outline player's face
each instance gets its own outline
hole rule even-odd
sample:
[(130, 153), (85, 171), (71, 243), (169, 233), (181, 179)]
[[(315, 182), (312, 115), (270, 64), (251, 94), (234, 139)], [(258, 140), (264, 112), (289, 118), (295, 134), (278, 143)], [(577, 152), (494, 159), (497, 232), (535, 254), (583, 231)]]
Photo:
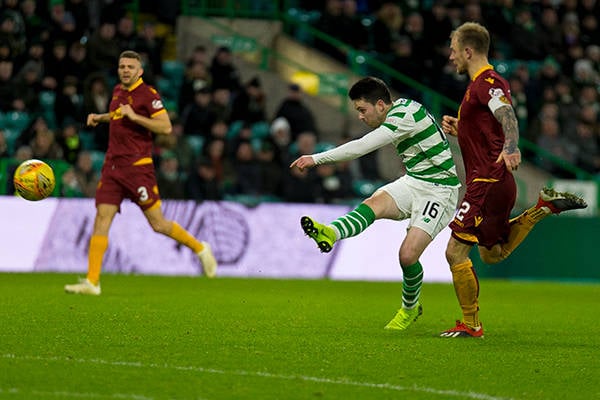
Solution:
[(354, 101), (354, 106), (358, 113), (358, 118), (368, 126), (374, 129), (380, 126), (385, 120), (386, 114), (387, 116), (385, 104), (382, 100), (378, 101), (373, 105), (363, 99), (359, 99)]
[(466, 52), (464, 48), (462, 48), (458, 45), (456, 37), (452, 37), (450, 48), (450, 53), (449, 60), (455, 65), (457, 73), (462, 74), (467, 73), (467, 65)]
[(141, 64), (137, 59), (131, 58), (124, 58), (120, 58), (118, 68), (118, 73), (121, 84), (126, 87), (129, 87), (135, 83), (143, 73), (143, 69), (142, 69)]

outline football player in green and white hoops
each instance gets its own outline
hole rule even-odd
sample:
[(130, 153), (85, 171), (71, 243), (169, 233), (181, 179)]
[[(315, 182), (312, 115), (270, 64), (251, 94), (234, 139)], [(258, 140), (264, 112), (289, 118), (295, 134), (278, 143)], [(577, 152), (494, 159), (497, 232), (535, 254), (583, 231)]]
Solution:
[(422, 314), (422, 308), (419, 299), (423, 278), (423, 268), (419, 261), (420, 256), (440, 231), (448, 225), (456, 210), (460, 184), (448, 142), (440, 127), (424, 106), (414, 100), (402, 98), (392, 101), (390, 90), (382, 80), (374, 77), (366, 77), (355, 83), (351, 88), (348, 95), (358, 113), (358, 118), (373, 130), (362, 137), (321, 153), (300, 156), (289, 167), (302, 169), (328, 163), (342, 162), (358, 158), (389, 144), (395, 147), (405, 166), (406, 174), (396, 180), (381, 187), (354, 210), (327, 225), (322, 224), (307, 216), (301, 217), (301, 227), (308, 236), (315, 241), (322, 252), (329, 252), (338, 240), (358, 235), (377, 219), (410, 220), (407, 234), (399, 249), (399, 261), (403, 272), (402, 305), (395, 316), (384, 328), (389, 329), (404, 330)]

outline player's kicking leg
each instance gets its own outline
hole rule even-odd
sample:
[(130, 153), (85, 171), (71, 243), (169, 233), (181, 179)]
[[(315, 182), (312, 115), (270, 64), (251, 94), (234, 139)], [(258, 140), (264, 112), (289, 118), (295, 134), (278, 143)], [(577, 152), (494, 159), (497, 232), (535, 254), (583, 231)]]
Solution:
[(420, 315), (422, 315), (423, 309), (420, 303), (416, 302), (418, 303), (412, 309), (400, 308), (395, 316), (384, 328), (388, 330), (404, 330), (413, 322), (417, 320)]
[(587, 207), (586, 201), (582, 198), (567, 192), (559, 192), (551, 188), (545, 187), (540, 192), (538, 201), (535, 207), (539, 209), (546, 209), (551, 213), (558, 214), (564, 211), (579, 209), (583, 209)]

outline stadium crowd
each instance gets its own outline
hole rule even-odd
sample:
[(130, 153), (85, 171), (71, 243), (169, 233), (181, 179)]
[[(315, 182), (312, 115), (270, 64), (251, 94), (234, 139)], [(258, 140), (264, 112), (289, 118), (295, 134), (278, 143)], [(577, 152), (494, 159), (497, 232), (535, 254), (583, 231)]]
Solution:
[[(115, 66), (120, 52), (129, 48), (138, 52), (145, 58), (143, 79), (174, 98), (167, 106), (174, 124), (173, 135), (157, 139), (155, 157), (160, 193), (165, 198), (215, 200), (236, 196), (299, 202), (344, 202), (360, 196), (356, 183), (361, 178), (379, 180), (376, 170), (348, 162), (301, 172), (288, 169), (290, 161), (303, 154), (311, 154), (329, 145), (320, 141), (319, 130), (311, 111), (304, 103), (302, 88), (290, 84), (287, 96), (274, 115), (267, 115), (268, 94), (263, 90), (259, 76), (242, 80), (230, 48), (221, 47), (212, 53), (200, 45), (184, 60), (180, 86), (174, 94), (164, 67), (165, 36), (160, 36), (155, 21), (146, 21), (137, 28), (125, 2), (69, 0), (3, 0), (0, 10), (0, 156), (18, 161), (30, 158), (61, 159), (71, 165), (61, 176), (62, 196), (92, 197), (99, 174), (95, 158), (107, 149), (107, 124), (92, 129), (83, 125), (86, 114), (106, 112), (116, 78)], [(551, 153), (597, 175), (600, 171), (600, 32), (598, 25), (600, 5), (596, 0), (514, 1), (386, 1), (328, 0), (324, 2), (298, 1), (298, 7), (316, 16), (311, 23), (320, 30), (389, 64), (400, 72), (459, 102), (467, 84), (465, 76), (458, 76), (448, 59), (448, 40), (452, 29), (467, 20), (482, 22), (491, 31), (494, 48), (491, 55), (497, 69), (510, 80), (514, 105), (521, 125), (521, 135)], [(342, 62), (347, 62), (347, 54), (323, 41), (315, 41), (313, 45)], [(418, 100), (421, 94), (391, 78), (392, 89)], [(551, 163), (531, 158), (557, 176), (566, 173)], [(339, 142), (350, 139), (341, 133)], [(12, 190), (9, 179), (6, 193)]]

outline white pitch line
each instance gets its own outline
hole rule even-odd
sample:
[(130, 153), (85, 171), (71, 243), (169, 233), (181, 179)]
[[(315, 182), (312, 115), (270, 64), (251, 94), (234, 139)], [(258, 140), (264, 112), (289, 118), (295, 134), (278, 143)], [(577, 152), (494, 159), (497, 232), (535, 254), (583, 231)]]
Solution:
[(213, 374), (258, 377), (285, 380), (298, 380), (336, 385), (341, 385), (397, 391), (427, 393), (442, 396), (448, 396), (481, 400), (515, 400), (511, 398), (498, 397), (476, 392), (466, 392), (454, 390), (443, 390), (415, 385), (409, 386), (404, 386), (385, 383), (378, 383), (355, 381), (344, 379), (337, 379), (325, 378), (301, 375), (292, 375), (278, 374), (266, 372), (237, 370), (224, 370), (192, 366), (179, 366), (175, 365), (151, 363), (147, 364), (139, 362), (129, 361), (113, 361), (98, 359), (80, 359), (61, 357), (21, 356), (13, 354), (3, 354), (0, 357), (8, 359), (63, 362), (67, 363), (72, 362), (84, 364), (92, 364), (114, 366), (122, 366), (138, 368), (175, 370), (182, 371), (193, 371), (202, 373)]

